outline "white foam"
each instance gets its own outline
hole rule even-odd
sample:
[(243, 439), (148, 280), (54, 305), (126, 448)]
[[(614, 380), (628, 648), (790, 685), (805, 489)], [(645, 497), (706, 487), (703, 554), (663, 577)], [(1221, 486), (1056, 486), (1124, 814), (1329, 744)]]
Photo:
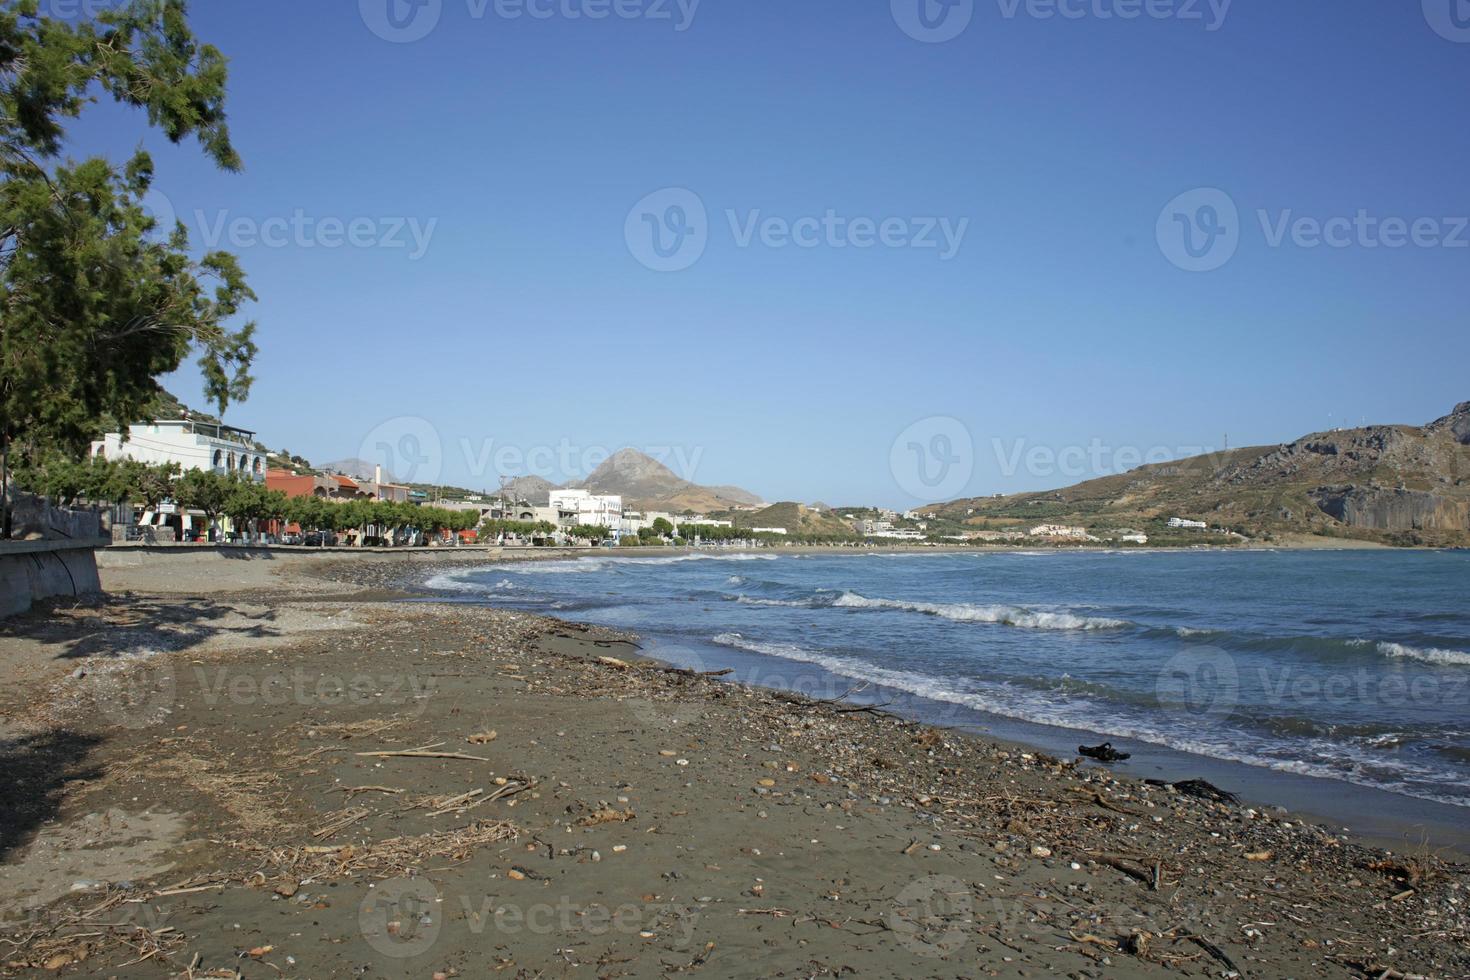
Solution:
[(561, 560), (531, 561), (503, 563), (491, 566), (501, 572), (517, 574), (543, 574), (592, 573), (616, 566), (665, 566), (696, 561), (779, 561), (779, 556), (744, 553), (722, 554), (697, 552), (663, 557), (641, 557), (600, 555)]
[(466, 581), (461, 577), (467, 573), (445, 573), (432, 577), (424, 583), (425, 587), (440, 591), (456, 591), (465, 592), (482, 591), (482, 586), (477, 583)]
[(1387, 657), (1416, 660), (1422, 662), (1443, 665), (1470, 666), (1470, 652), (1432, 648), (1419, 648), (1391, 642), (1380, 642), (1375, 646), (1378, 652)]
[[(1176, 751), (1288, 773), (1331, 779), (1462, 807), (1468, 805), (1456, 774), (1415, 765), (1396, 753), (1391, 758), (1366, 753), (1353, 744), (1314, 739), (1303, 742), (1271, 740), (1236, 730), (1221, 730), (1218, 742), (1199, 739), (1197, 728), (1186, 719), (1170, 726), (1168, 716), (1148, 719), (1131, 716), (1086, 700), (1064, 700), (1049, 692), (1025, 691), (1005, 684), (989, 690), (958, 690), (933, 676), (879, 667), (861, 660), (833, 657), (789, 643), (752, 641), (735, 632), (715, 636), (715, 643), (769, 656), (813, 664), (838, 675), (903, 691), (940, 705), (948, 704), (1037, 724), (1105, 734), (1111, 737), (1149, 743)], [(1448, 786), (1448, 792), (1434, 792), (1423, 784)]]
[(899, 690), (904, 690), (935, 701), (957, 703), (963, 693), (947, 689), (935, 678), (928, 675), (879, 667), (864, 661), (839, 658), (806, 649), (795, 644), (749, 640), (738, 633), (723, 633), (713, 638), (714, 643), (782, 659), (813, 664), (835, 674), (857, 680), (880, 684)]
[(984, 605), (928, 603), (880, 598), (870, 598), (846, 591), (832, 605), (841, 608), (866, 609), (893, 609), (937, 616), (959, 622), (975, 622), (1001, 624), (1024, 628), (1059, 630), (1097, 630), (1121, 628), (1130, 624), (1121, 620), (1099, 617), (1085, 617), (1063, 612), (1039, 611), (1004, 605)]

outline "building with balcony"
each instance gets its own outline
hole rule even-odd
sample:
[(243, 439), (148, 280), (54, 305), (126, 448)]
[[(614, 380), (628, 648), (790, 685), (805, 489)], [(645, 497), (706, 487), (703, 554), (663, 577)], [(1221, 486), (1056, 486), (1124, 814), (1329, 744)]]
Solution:
[(257, 482), (265, 482), (267, 470), (266, 453), (255, 446), (254, 432), (212, 422), (205, 422), (186, 418), (130, 425), (128, 434), (109, 433), (91, 445), (92, 456), (112, 460), (129, 459), (153, 465), (175, 463), (185, 470), (213, 471), (221, 475), (234, 475)]
[(556, 510), (558, 516), (557, 523), (563, 527), (582, 525), (587, 526), (602, 526), (614, 531), (620, 528), (623, 509), (621, 495), (596, 495), (586, 490), (553, 490), (550, 494), (549, 507)]

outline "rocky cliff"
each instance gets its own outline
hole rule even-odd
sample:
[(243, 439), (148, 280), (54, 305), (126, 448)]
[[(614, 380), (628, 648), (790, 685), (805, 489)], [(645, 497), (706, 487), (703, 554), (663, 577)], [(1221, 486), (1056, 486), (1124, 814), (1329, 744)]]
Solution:
[(1447, 416), (1423, 426), (1380, 425), (1312, 434), (1282, 445), (1236, 450), (1148, 466), (1054, 491), (961, 501), (931, 509), (942, 515), (981, 527), (995, 527), (1039, 517), (1093, 527), (1128, 526), (1182, 516), (1260, 536), (1287, 533), (1328, 534), (1404, 544), (1470, 544), (1470, 402), (1462, 402)]

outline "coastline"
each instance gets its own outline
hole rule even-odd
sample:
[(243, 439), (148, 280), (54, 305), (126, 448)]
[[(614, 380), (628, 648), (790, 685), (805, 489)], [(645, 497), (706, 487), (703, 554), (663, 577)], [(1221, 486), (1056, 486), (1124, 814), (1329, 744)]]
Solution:
[[(857, 968), (865, 975), (914, 977), (1029, 970), (1079, 976), (1375, 975), (1387, 968), (1450, 977), (1470, 970), (1465, 927), (1467, 868), (1430, 852), (1390, 855), (1268, 809), (1209, 802), (1022, 747), (874, 713), (664, 669), (643, 659), (631, 636), (478, 605), (399, 601), (403, 576), (491, 558), (489, 554), (259, 560), (126, 561), (103, 571), (104, 583), (133, 593), (6, 623), (0, 648), (16, 682), (3, 703), (8, 755), (27, 783), (8, 804), (0, 903), (13, 927), (17, 904), (48, 900), (16, 934), (67, 971), (156, 977), (201, 955), (200, 975), (242, 953), (295, 976), (348, 976), (350, 963), (374, 962), (377, 975), (483, 974), (486, 961), (525, 971), (592, 962), (626, 975), (701, 970), (714, 977)], [(96, 926), (57, 910), (157, 908), (170, 928), (154, 961), (118, 973), (115, 938), (69, 939)], [(420, 892), (431, 911), (415, 925), (368, 907), (377, 888)], [(63, 861), (67, 833), (93, 839), (87, 871)], [(357, 752), (403, 752), (438, 743), (437, 751), (489, 760), (359, 756)], [(362, 680), (361, 697), (332, 696), (331, 680)]]
[[(1452, 805), (1322, 777), (1273, 769), (1131, 739), (1125, 745), (1135, 758), (1114, 771), (1131, 778), (1178, 779), (1205, 778), (1229, 788), (1250, 805), (1287, 811), (1300, 820), (1323, 825), (1367, 845), (1390, 850), (1428, 846), (1462, 860), (1470, 856), (1470, 815)], [(503, 609), (490, 597), (466, 601), (426, 584), (434, 577), (487, 564), (605, 558), (642, 559), (722, 554), (720, 549), (668, 548), (656, 549), (452, 549), (411, 551), (334, 549), (324, 557), (311, 550), (292, 549), (289, 557), (311, 559), (313, 581), (326, 588), (343, 588), (342, 579), (364, 589), (361, 599), (467, 602)], [(949, 704), (937, 706), (912, 693), (872, 684), (853, 703), (890, 703), (894, 715), (961, 735), (1003, 743), (1020, 752), (1039, 752), (1076, 759), (1076, 743), (1094, 744), (1118, 737), (1105, 731), (1046, 724)], [(814, 664), (798, 663), (711, 643), (690, 660), (689, 640), (681, 638), (670, 647), (661, 645), (667, 638), (652, 634), (642, 637), (641, 656), (668, 666), (697, 669), (734, 667), (733, 678), (740, 683), (789, 694), (830, 697), (851, 689), (853, 683)], [(782, 547), (780, 554), (813, 554), (858, 557), (873, 554), (933, 555), (981, 550), (899, 546), (859, 550), (825, 546)], [(557, 615), (536, 614), (571, 628), (618, 632), (616, 628)], [(1137, 548), (1129, 552), (1170, 554), (1178, 548)], [(145, 581), (155, 580), (160, 568), (145, 561)], [(1214, 548), (1199, 551), (1249, 552), (1269, 549)], [(1390, 552), (1406, 550), (1371, 545), (1359, 550)], [(999, 547), (983, 551), (1030, 552), (1028, 548)], [(1319, 543), (1308, 550), (1335, 550)], [(126, 582), (114, 569), (110, 577)]]

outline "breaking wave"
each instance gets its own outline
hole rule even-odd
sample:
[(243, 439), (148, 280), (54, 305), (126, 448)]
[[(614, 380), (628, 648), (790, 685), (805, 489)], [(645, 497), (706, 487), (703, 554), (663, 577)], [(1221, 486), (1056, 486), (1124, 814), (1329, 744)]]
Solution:
[(1432, 648), (1420, 648), (1392, 642), (1378, 642), (1376, 646), (1377, 651), (1384, 656), (1393, 658), (1414, 660), (1427, 663), (1442, 665), (1470, 666), (1470, 652)]
[(1123, 620), (1099, 617), (1078, 616), (1072, 613), (1040, 611), (1005, 605), (982, 605), (931, 603), (881, 598), (868, 598), (852, 592), (845, 592), (831, 603), (834, 607), (856, 609), (890, 609), (936, 616), (954, 621), (1000, 624), (1023, 628), (1055, 630), (1101, 630), (1122, 628), (1131, 625)]

